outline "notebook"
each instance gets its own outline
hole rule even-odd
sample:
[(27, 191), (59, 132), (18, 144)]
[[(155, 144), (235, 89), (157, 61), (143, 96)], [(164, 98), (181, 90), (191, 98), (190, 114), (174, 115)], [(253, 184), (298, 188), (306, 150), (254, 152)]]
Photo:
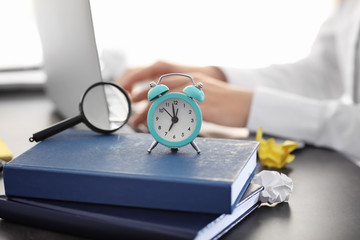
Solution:
[(100, 135), (89, 130), (77, 130), (69, 129), (41, 142), (4, 166), (4, 179), (5, 191), (8, 196), (16, 196), (106, 204), (174, 210), (215, 213), (230, 213), (243, 194), (256, 171), (257, 164), (256, 159), (257, 142), (237, 140), (205, 138), (197, 138), (197, 144), (202, 150), (201, 154), (197, 154), (190, 145), (185, 146), (174, 152), (169, 148), (161, 145), (148, 154), (147, 149), (153, 140), (151, 134), (137, 133), (110, 135)]
[(158, 210), (139, 208), (121, 207), (60, 201), (56, 201), (22, 198), (8, 198), (5, 196), (0, 196), (0, 217), (6, 220), (17, 222), (23, 224), (76, 235), (98, 239), (195, 239), (199, 240), (204, 239), (216, 239), (220, 237), (241, 221), (259, 206), (259, 195), (263, 187), (252, 183), (247, 190), (244, 196), (237, 205), (232, 214), (208, 214)]

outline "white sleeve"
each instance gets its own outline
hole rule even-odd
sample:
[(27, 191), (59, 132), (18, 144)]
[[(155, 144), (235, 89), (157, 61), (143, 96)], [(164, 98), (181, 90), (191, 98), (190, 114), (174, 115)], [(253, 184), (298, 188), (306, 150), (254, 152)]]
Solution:
[(339, 54), (336, 42), (335, 24), (332, 19), (323, 25), (310, 55), (306, 58), (293, 64), (277, 65), (262, 69), (246, 70), (226, 68), (222, 69), (229, 82), (236, 85), (254, 90), (247, 127), (252, 131), (256, 131), (259, 126), (263, 127), (264, 133), (286, 138), (303, 140), (316, 146), (329, 147), (360, 159), (360, 150), (357, 137), (360, 136), (360, 105), (346, 105), (340, 100), (344, 90), (344, 77), (340, 65)]
[(251, 89), (253, 89), (258, 86), (264, 86), (278, 89), (296, 94), (318, 99), (339, 98), (342, 93), (341, 70), (340, 72), (336, 46), (335, 35), (336, 33), (333, 19), (329, 19), (322, 27), (315, 42), (310, 55), (306, 58), (295, 63), (279, 65), (274, 65), (266, 68), (254, 69), (244, 69), (220, 67), (226, 77), (227, 81), (232, 84)]
[(267, 133), (277, 136), (294, 139), (300, 139), (317, 146), (322, 146), (329, 147), (360, 159), (360, 153), (358, 141), (358, 136), (360, 136), (360, 105), (346, 105), (337, 100), (323, 100), (313, 99), (273, 89), (259, 87), (255, 91), (248, 121), (248, 128), (253, 131), (262, 126)]

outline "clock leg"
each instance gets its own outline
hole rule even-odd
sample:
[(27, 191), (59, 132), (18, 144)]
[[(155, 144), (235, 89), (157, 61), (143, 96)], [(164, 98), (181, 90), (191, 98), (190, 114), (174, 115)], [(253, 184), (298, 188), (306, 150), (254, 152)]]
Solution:
[(195, 142), (196, 141), (193, 141), (190, 143), (192, 147), (196, 150), (199, 155), (200, 151), (200, 150)]
[(175, 153), (176, 152), (180, 149), (176, 148), (171, 148), (171, 151)]
[(158, 143), (155, 139), (147, 151), (149, 152), (147, 153), (151, 153), (151, 152), (157, 145)]

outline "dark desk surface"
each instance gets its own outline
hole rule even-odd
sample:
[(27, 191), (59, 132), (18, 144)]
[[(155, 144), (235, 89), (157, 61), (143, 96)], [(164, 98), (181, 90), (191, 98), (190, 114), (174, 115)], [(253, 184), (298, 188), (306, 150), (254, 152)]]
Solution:
[[(274, 207), (260, 207), (223, 237), (223, 239), (302, 239), (358, 239), (360, 235), (360, 208), (358, 202), (360, 195), (360, 168), (341, 155), (330, 150), (307, 147), (296, 152), (296, 160), (282, 171), (294, 180), (294, 191), (288, 203), (280, 204)], [(25, 94), (21, 93), (5, 94), (0, 93), (0, 137), (17, 156), (35, 144), (27, 142), (33, 132), (40, 130), (56, 121), (56, 117), (53, 113), (53, 107), (50, 101), (41, 93)], [(37, 229), (0, 220), (0, 239), (80, 239), (78, 237)], [(4, 193), (2, 176), (0, 182), (0, 194)]]

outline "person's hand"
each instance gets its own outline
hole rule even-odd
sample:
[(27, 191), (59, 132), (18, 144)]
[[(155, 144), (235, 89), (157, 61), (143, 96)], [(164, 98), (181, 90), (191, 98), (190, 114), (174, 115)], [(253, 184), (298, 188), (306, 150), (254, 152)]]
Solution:
[(118, 78), (115, 82), (122, 87), (131, 94), (133, 89), (134, 85), (140, 82), (147, 81), (151, 80), (157, 82), (160, 76), (164, 74), (171, 73), (181, 73), (188, 74), (191, 72), (199, 72), (211, 77), (222, 81), (226, 81), (225, 77), (221, 70), (216, 67), (211, 66), (205, 67), (190, 66), (175, 64), (167, 62), (162, 61), (158, 61), (151, 65), (144, 67), (140, 67), (127, 70), (123, 75)]
[[(212, 122), (217, 124), (236, 127), (245, 127), (247, 122), (252, 98), (252, 92), (242, 89), (236, 87), (224, 82), (211, 77), (205, 74), (196, 72), (197, 73), (187, 73), (194, 78), (195, 83), (202, 82), (203, 84), (203, 89), (205, 96), (205, 101), (201, 103), (198, 102), (202, 112), (204, 121)], [(171, 92), (182, 92), (183, 89), (192, 83), (187, 78), (179, 77), (169, 77), (163, 79), (163, 83), (168, 86)], [(151, 101), (144, 110), (132, 117), (131, 122), (132, 125), (137, 126), (141, 124), (146, 124), (147, 112), (152, 103)], [(148, 88), (132, 94), (132, 100), (134, 103), (147, 99), (147, 94), (150, 88)]]

